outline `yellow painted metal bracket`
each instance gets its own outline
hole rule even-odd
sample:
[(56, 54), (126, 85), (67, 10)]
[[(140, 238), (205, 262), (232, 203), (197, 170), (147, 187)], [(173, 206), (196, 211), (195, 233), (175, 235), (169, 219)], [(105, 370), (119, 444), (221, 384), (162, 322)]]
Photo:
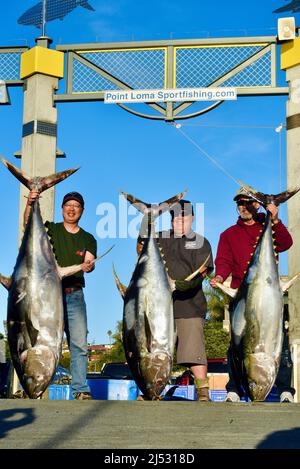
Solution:
[(300, 37), (298, 37), (293, 40), (282, 43), (281, 48), (281, 69), (285, 70), (292, 67), (300, 64)]
[(63, 78), (64, 74), (64, 53), (46, 48), (38, 46), (36, 46), (21, 55), (20, 78), (22, 79), (27, 78), (32, 75), (38, 73), (55, 77), (59, 78)]

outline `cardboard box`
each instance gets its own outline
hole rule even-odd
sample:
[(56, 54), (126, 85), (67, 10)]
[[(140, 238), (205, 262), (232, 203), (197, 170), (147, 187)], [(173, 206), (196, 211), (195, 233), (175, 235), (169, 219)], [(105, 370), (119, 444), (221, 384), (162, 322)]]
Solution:
[(228, 373), (218, 373), (214, 374), (208, 374), (209, 382), (209, 388), (212, 390), (225, 390), (225, 387), (229, 379), (229, 377)]

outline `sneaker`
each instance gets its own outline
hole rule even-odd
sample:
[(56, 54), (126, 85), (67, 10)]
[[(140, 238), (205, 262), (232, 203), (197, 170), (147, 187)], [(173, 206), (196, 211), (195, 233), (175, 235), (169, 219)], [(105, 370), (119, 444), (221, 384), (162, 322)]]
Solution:
[(240, 398), (238, 394), (235, 392), (228, 392), (225, 399), (225, 402), (236, 402), (234, 403), (240, 402)]
[(79, 400), (92, 400), (92, 395), (88, 392), (77, 392), (75, 395), (74, 399)]
[(280, 402), (283, 403), (294, 403), (294, 399), (293, 395), (289, 392), (282, 392), (280, 396)]

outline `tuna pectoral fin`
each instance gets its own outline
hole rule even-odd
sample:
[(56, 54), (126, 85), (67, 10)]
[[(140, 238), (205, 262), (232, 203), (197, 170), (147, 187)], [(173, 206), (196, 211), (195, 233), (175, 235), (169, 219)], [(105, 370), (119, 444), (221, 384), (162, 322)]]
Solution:
[(81, 264), (77, 265), (74, 265), (66, 267), (63, 267), (57, 266), (58, 272), (61, 279), (65, 277), (73, 275), (81, 271), (82, 269)]
[(121, 283), (115, 270), (114, 265), (113, 266), (113, 271), (115, 280), (118, 290), (119, 290), (123, 300), (126, 294), (127, 288), (125, 285)]
[[(150, 325), (147, 314), (147, 310), (144, 314), (145, 333), (146, 343), (146, 347), (149, 353), (151, 352), (152, 336), (151, 326)], [(146, 305), (146, 310), (147, 308), (147, 303)]]
[(209, 260), (211, 257), (211, 255), (209, 254), (202, 265), (194, 272), (187, 277), (186, 278), (185, 280), (187, 281), (191, 281), (197, 274), (202, 274), (207, 268), (207, 264)]
[(94, 263), (98, 262), (101, 258), (105, 257), (114, 247), (116, 245), (113, 245), (102, 254), (94, 259), (92, 262)]
[(171, 289), (171, 290), (173, 293), (176, 289), (176, 281), (174, 280), (167, 274), (169, 285)]
[[(61, 267), (57, 265), (58, 272), (61, 278), (65, 278), (64, 277), (73, 275), (81, 271), (82, 269), (82, 264), (78, 264), (80, 265), (74, 265), (66, 267)], [(95, 264), (97, 262), (107, 254), (113, 249), (114, 245), (111, 247), (101, 255), (97, 257), (91, 261), (91, 264)]]
[(26, 331), (28, 335), (30, 342), (30, 343), (33, 348), (36, 344), (37, 339), (39, 332), (38, 327), (39, 327), (37, 323), (35, 327), (31, 318), (26, 315), (25, 317)]
[(33, 188), (37, 189), (40, 193), (49, 188), (68, 177), (80, 168), (76, 168), (72, 169), (63, 171), (49, 176), (43, 177), (33, 177), (31, 178), (28, 176), (18, 168), (2, 157), (2, 162), (15, 177), (24, 185), (29, 189), (33, 189)]
[(216, 285), (217, 287), (225, 293), (232, 298), (236, 298), (235, 297), (237, 293), (238, 289), (233, 289), (221, 283), (217, 282)]
[(1, 274), (0, 275), (0, 282), (8, 291), (10, 287), (12, 282), (12, 278), (10, 277), (6, 277)]
[(231, 326), (234, 342), (236, 346), (238, 346), (244, 334), (245, 329), (246, 325), (245, 312), (245, 307), (246, 303), (244, 298), (242, 298), (235, 307)]
[(285, 281), (281, 280), (280, 282), (283, 293), (285, 293), (300, 277), (300, 273), (297, 273), (292, 279)]

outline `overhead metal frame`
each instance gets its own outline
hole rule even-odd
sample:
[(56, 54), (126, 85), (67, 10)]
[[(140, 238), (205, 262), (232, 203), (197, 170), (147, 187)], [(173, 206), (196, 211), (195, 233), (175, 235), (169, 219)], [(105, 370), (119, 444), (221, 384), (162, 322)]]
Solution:
[(11, 46), (9, 47), (0, 47), (0, 81), (4, 82), (7, 87), (16, 86), (23, 86), (24, 81), (20, 79), (20, 61), (21, 55), (30, 48), (26, 46)]
[[(163, 88), (204, 87), (235, 86), (238, 96), (281, 95), (288, 95), (288, 87), (278, 87), (276, 73), (276, 50), (277, 38), (273, 36), (262, 36), (264, 37), (206, 39), (192, 40), (152, 41), (117, 43), (99, 43), (59, 45), (55, 48), (67, 54), (66, 77), (66, 93), (54, 95), (54, 102), (104, 101), (105, 90), (121, 90)], [(206, 107), (188, 114), (184, 114), (185, 110), (191, 107), (196, 102), (144, 103), (157, 113), (156, 115), (138, 111), (136, 103), (133, 107), (119, 103), (121, 108), (140, 117), (170, 121), (191, 118), (205, 113), (221, 104), (223, 100), (211, 103)], [(210, 71), (209, 63), (214, 65), (218, 60), (214, 60), (213, 54), (223, 59), (223, 69), (215, 70), (211, 77), (199, 74), (199, 69)], [(135, 83), (138, 67), (142, 67), (140, 73), (145, 82), (137, 87)], [(151, 56), (154, 52), (156, 56), (155, 66), (151, 67)], [(189, 67), (192, 85), (184, 86), (190, 81), (185, 78), (188, 74)], [(178, 87), (178, 71), (181, 66), (181, 79)], [(132, 59), (132, 69), (128, 64)], [(182, 57), (178, 61), (179, 51)], [(158, 72), (155, 79), (155, 67)], [(160, 58), (156, 60), (159, 50)], [(195, 61), (191, 67), (191, 59)], [(233, 64), (228, 67), (230, 60)], [(148, 58), (143, 59), (148, 53)]]

